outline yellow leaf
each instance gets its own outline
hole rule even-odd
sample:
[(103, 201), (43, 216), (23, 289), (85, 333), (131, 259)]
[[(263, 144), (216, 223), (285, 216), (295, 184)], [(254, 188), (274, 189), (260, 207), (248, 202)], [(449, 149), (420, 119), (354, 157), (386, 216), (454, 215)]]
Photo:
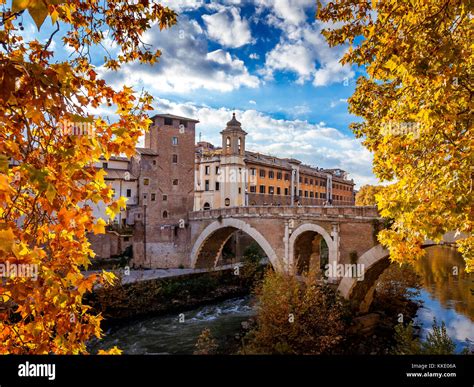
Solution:
[(108, 350), (100, 350), (98, 351), (98, 355), (121, 355), (123, 351), (121, 350), (116, 346), (114, 346), (114, 347)]
[(27, 8), (36, 25), (38, 29), (39, 30), (45, 19), (48, 15), (48, 8), (46, 3), (41, 0), (32, 1), (34, 0), (30, 1)]
[(104, 234), (105, 232), (105, 228), (106, 222), (101, 218), (100, 217), (97, 221), (97, 223), (93, 225), (93, 230), (94, 234)]
[(15, 13), (23, 10), (27, 8), (31, 0), (13, 0), (12, 5), (12, 12), (16, 12)]
[(5, 230), (0, 230), (0, 250), (2, 250), (6, 252), (11, 252), (13, 247), (14, 241), (15, 236), (11, 228), (9, 228)]

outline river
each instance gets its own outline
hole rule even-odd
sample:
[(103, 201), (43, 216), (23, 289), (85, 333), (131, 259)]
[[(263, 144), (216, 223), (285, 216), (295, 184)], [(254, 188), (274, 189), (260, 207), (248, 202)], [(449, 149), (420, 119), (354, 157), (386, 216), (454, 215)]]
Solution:
[(454, 248), (439, 246), (427, 248), (427, 254), (415, 264), (414, 270), (421, 278), (421, 286), (419, 298), (424, 304), (418, 311), (414, 322), (422, 328), (421, 335), (424, 339), (431, 330), (434, 317), (439, 325), (443, 321), (446, 325), (447, 332), (456, 345), (456, 352), (460, 351), (467, 346), (471, 348), (474, 344), (474, 273), (468, 274), (464, 271), (465, 264), (463, 258)]
[[(239, 331), (242, 323), (255, 313), (250, 297), (244, 297), (224, 301), (190, 310), (180, 316), (176, 314), (132, 320), (109, 329), (106, 333), (105, 338), (98, 343), (94, 343), (91, 348), (92, 354), (99, 348), (107, 349), (116, 345), (127, 354), (192, 354), (198, 337), (205, 328), (209, 328), (213, 336), (222, 347), (230, 337), (234, 337)], [(458, 353), (466, 346), (474, 344), (474, 297), (472, 293), (474, 276), (464, 272), (464, 261), (455, 249), (447, 247), (432, 247), (427, 249), (427, 255), (416, 264), (414, 270), (421, 276), (421, 289), (418, 297), (424, 305), (418, 310), (415, 323), (420, 326), (422, 337), (426, 337), (431, 328), (434, 316), (439, 324), (444, 320), (449, 336), (454, 340)]]
[(142, 319), (129, 322), (110, 329), (103, 340), (99, 343), (95, 343), (92, 347), (92, 354), (98, 349), (110, 348), (116, 345), (127, 354), (193, 354), (198, 337), (204, 329), (208, 328), (220, 346), (225, 345), (228, 338), (239, 332), (242, 322), (255, 314), (250, 297), (243, 297), (226, 300), (212, 305), (204, 306), (185, 312), (181, 315), (176, 314)]

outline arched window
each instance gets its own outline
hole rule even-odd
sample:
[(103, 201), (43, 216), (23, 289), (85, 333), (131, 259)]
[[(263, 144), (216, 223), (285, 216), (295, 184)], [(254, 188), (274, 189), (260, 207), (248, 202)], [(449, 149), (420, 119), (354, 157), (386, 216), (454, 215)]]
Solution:
[(230, 200), (231, 199), (227, 198), (225, 200), (225, 206), (230, 206)]
[(239, 154), (241, 153), (242, 145), (242, 139), (240, 136), (238, 139), (238, 150)]
[(231, 139), (232, 138), (228, 137), (226, 139), (226, 147), (229, 148), (231, 147)]
[(204, 204), (203, 209), (206, 210), (210, 210), (210, 208), (211, 208), (209, 203), (207, 202), (205, 203)]
[(163, 211), (162, 216), (162, 218), (168, 218), (168, 213), (165, 209), (165, 211)]

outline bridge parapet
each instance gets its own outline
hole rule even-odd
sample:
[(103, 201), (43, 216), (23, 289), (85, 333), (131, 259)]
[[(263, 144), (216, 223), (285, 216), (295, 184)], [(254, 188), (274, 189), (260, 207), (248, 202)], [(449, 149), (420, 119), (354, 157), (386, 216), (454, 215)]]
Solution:
[(190, 212), (189, 215), (189, 220), (214, 219), (220, 217), (231, 217), (278, 216), (282, 217), (305, 216), (325, 218), (370, 218), (374, 219), (380, 217), (376, 207), (368, 206), (242, 206), (240, 207), (229, 207)]

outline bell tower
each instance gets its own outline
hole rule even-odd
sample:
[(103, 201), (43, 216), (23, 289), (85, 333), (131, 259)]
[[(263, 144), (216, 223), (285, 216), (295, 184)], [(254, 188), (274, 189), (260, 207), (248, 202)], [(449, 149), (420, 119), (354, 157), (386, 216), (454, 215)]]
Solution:
[(241, 123), (237, 120), (233, 112), (233, 117), (227, 124), (225, 129), (221, 131), (222, 139), (222, 147), (223, 151), (222, 154), (228, 156), (245, 156), (245, 137), (247, 134), (241, 127)]
[(245, 205), (246, 195), (246, 189), (247, 173), (245, 163), (245, 136), (248, 134), (242, 129), (241, 124), (236, 118), (233, 112), (233, 117), (227, 124), (225, 129), (221, 131), (222, 139), (222, 151), (220, 159), (221, 170), (219, 178), (222, 188), (220, 189), (221, 201), (225, 207), (241, 206)]

